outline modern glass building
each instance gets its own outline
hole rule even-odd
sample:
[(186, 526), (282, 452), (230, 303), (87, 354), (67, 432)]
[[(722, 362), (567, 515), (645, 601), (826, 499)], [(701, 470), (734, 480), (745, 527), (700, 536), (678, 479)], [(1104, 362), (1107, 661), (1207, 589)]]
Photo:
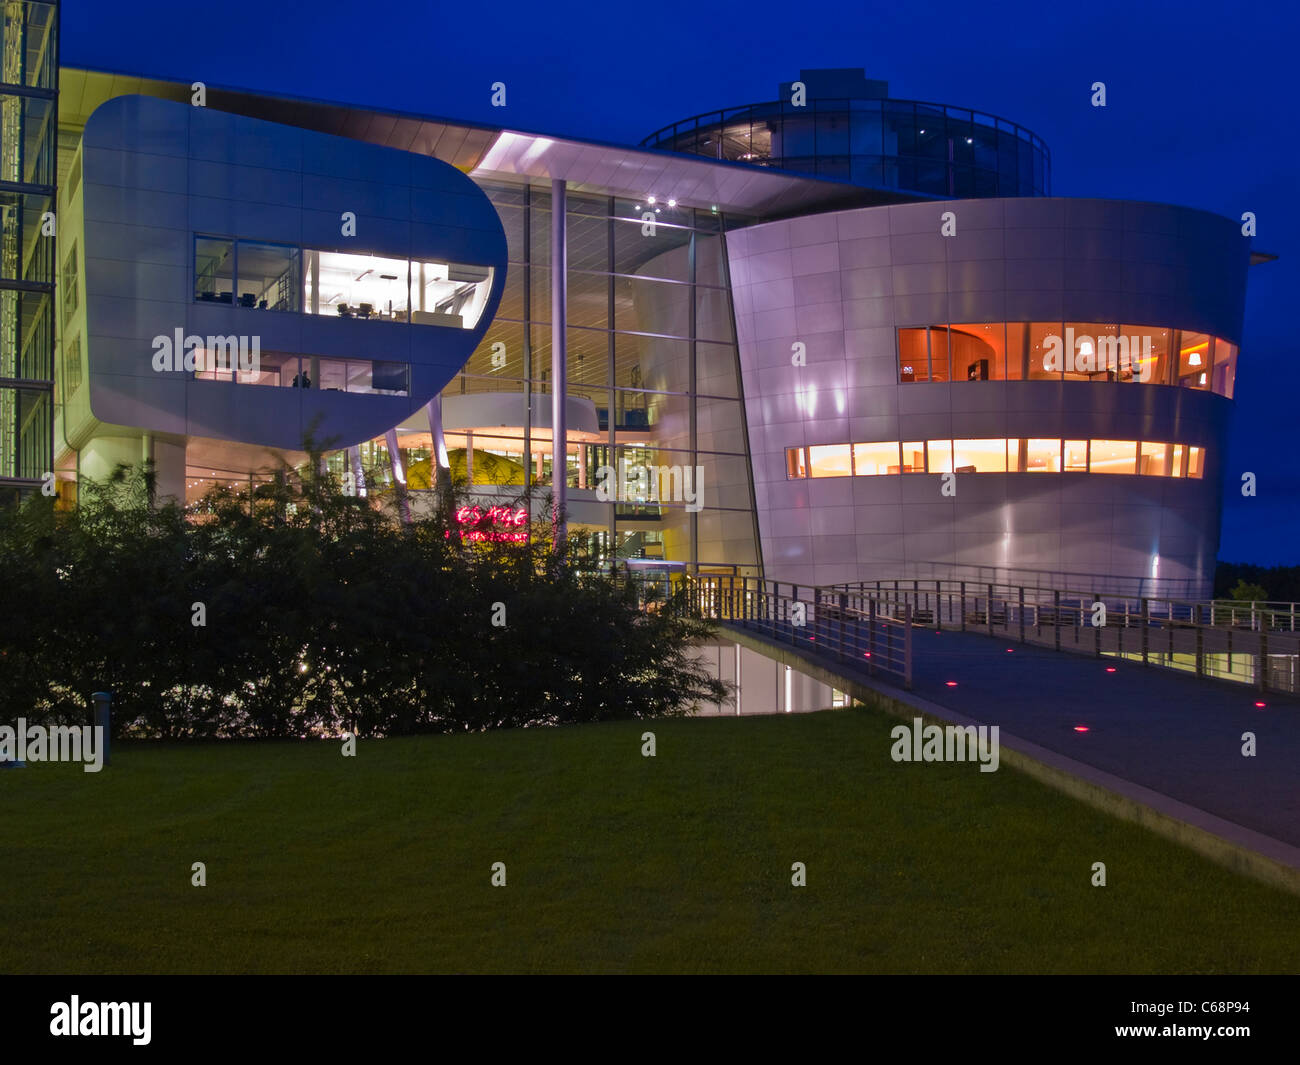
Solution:
[(53, 469), (52, 440), (55, 394), (55, 273), (58, 266), (54, 209), (56, 180), (59, 4), (51, 2), (6, 2), (0, 20), (0, 499), (17, 497), (37, 489)]
[(59, 88), (61, 300), (56, 470), (65, 482), (106, 475), (116, 463), (153, 459), (163, 493), (193, 501), (213, 482), (247, 483), (269, 467), (269, 451), (297, 462), (308, 430), (376, 493), (402, 479), (418, 499), (440, 472), (465, 476), (485, 508), (539, 485), (562, 496), (570, 527), (592, 532), (601, 558), (706, 570), (724, 568), (807, 584), (962, 572), (1089, 576), (1091, 586), (1197, 593), (1209, 586), (1217, 549), (1222, 460), (1240, 339), (1249, 244), (1232, 220), (1159, 204), (1050, 198), (1047, 146), (1015, 123), (969, 110), (894, 100), (860, 71), (806, 71), (772, 103), (689, 119), (632, 147), (210, 87), (197, 107), (191, 85), (65, 68)]
[(968, 109), (926, 102), (889, 99), (887, 82), (866, 80), (862, 69), (801, 71), (800, 81), (781, 85), (778, 100), (706, 113), (668, 126), (642, 141), (643, 146), (768, 167), (922, 197), (979, 197), (1048, 195), (1050, 182), (1050, 152), (1040, 138), (1014, 122)]

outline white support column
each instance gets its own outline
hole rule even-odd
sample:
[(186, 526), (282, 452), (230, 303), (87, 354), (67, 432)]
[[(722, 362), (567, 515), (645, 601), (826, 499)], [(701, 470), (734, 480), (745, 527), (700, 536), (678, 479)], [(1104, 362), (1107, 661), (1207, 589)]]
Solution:
[(560, 548), (567, 535), (565, 515), (567, 510), (567, 438), (566, 413), (567, 385), (567, 264), (566, 229), (566, 186), (564, 180), (553, 180), (551, 203), (552, 372), (552, 488), (554, 504), (555, 546)]
[(401, 520), (404, 524), (409, 524), (411, 520), (409, 501), (404, 492), (406, 481), (405, 471), (401, 460), (396, 428), (386, 431), (386, 444), (390, 460), (390, 466), (395, 485), (395, 490), (399, 500), (399, 513)]
[(738, 643), (734, 645), (735, 671), (736, 695), (736, 713), (739, 717), (742, 712), (742, 646)]
[(348, 457), (353, 476), (357, 496), (362, 497), (367, 496), (364, 475), (359, 446), (353, 446), (348, 449)]
[(449, 464), (441, 415), (441, 396), (439, 393), (426, 406), (426, 413), (430, 430), (432, 447), (431, 464), (431, 486), (436, 483), (443, 473), (449, 473)]

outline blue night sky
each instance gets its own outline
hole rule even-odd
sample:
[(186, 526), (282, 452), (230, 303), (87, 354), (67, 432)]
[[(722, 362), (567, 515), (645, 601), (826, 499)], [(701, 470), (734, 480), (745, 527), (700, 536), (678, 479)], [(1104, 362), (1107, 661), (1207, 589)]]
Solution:
[[(160, 0), (64, 0), (63, 63), (428, 114), (631, 144), (670, 122), (709, 110), (776, 98), (777, 85), (812, 67), (864, 67), (868, 77), (888, 80), (892, 95), (971, 107), (1015, 120), (1040, 135), (1052, 150), (1052, 194), (1151, 200), (1198, 207), (1236, 218), (1252, 210), (1259, 220), (1255, 248), (1282, 255), (1280, 261), (1252, 268), (1227, 475), (1221, 559), (1266, 564), (1300, 564), (1300, 476), (1282, 439), (1300, 419), (1300, 359), (1286, 326), (1287, 292), (1300, 293), (1300, 224), (1293, 209), (1300, 152), (1295, 105), (1295, 42), (1300, 16), (1288, 3), (999, 3), (752, 2), (669, 4), (432, 3), (427, 0), (285, 4), (231, 0), (207, 6)], [(1240, 498), (1240, 472), (1258, 474), (1258, 498)], [(506, 111), (488, 105), (492, 81), (507, 83)], [(1090, 107), (1090, 86), (1105, 81), (1108, 107)]]

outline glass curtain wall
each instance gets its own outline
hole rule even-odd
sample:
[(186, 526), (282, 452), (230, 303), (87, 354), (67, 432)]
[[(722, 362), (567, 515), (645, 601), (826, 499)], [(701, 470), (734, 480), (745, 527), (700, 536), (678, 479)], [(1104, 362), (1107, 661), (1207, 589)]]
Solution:
[[(589, 400), (597, 412), (600, 440), (570, 445), (567, 475), (571, 505), (582, 501), (588, 514), (601, 478), (613, 497), (599, 526), (592, 525), (605, 559), (660, 559), (701, 565), (758, 565), (751, 482), (732, 312), (723, 246), (724, 218), (716, 212), (569, 192), (567, 197), (568, 303), (567, 335), (569, 395)], [(511, 461), (490, 464), (514, 484), (517, 463), (527, 484), (551, 483), (551, 198), (549, 188), (485, 184), (507, 231), (510, 264), (501, 305), (484, 339), (446, 394), (523, 392), (528, 416), (521, 439), (475, 439), (474, 446), (498, 452)], [(475, 458), (475, 484), (489, 481)], [(451, 432), (447, 447), (460, 446), (461, 436)]]
[[(0, 193), (0, 497), (33, 490), (52, 469), (55, 329), (54, 286), (57, 256), (52, 224), (45, 226), (46, 213), (54, 211), (56, 178), (58, 58), (57, 53), (58, 3), (6, 2), (0, 28), (0, 178), (7, 190)], [(75, 257), (69, 267), (75, 277)]]

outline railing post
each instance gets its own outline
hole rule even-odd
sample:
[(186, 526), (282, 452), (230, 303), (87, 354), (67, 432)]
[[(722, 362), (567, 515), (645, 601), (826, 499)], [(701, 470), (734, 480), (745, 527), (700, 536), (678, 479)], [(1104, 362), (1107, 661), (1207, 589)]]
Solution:
[(1019, 632), (1019, 642), (1023, 645), (1025, 642), (1025, 591), (1022, 584), (1018, 589)]
[[(1101, 658), (1102, 654), (1102, 627), (1094, 625), (1095, 631), (1095, 657)], [(1097, 602), (1100, 601), (1098, 595), (1094, 590), (1093, 597), (1093, 602), (1094, 610)]]
[(1267, 690), (1268, 680), (1268, 667), (1267, 634), (1266, 629), (1261, 629), (1259, 640), (1259, 662), (1257, 670), (1257, 682), (1259, 690), (1263, 692)]
[(1149, 639), (1150, 617), (1150, 602), (1148, 597), (1142, 597), (1142, 638), (1141, 643), (1142, 659), (1144, 666), (1149, 665)]
[(987, 586), (986, 609), (986, 628), (987, 634), (991, 637), (993, 634), (993, 608), (994, 585), (990, 583)]
[(966, 632), (966, 583), (963, 579), (960, 583), (961, 615), (961, 631)]
[(1053, 620), (1054, 634), (1054, 649), (1060, 652), (1060, 593), (1059, 589), (1053, 589), (1054, 615)]
[(845, 625), (848, 609), (848, 603), (849, 597), (846, 591), (839, 594), (838, 598), (839, 604), (839, 634), (838, 643), (840, 656), (842, 660), (847, 658), (845, 646)]
[(1195, 629), (1195, 671), (1197, 676), (1204, 676), (1204, 652), (1201, 604), (1193, 604), (1192, 619)]
[(875, 596), (869, 599), (867, 646), (867, 656), (869, 660), (869, 675), (875, 675), (875, 632), (877, 616), (877, 602)]
[(912, 660), (913, 639), (912, 634), (912, 617), (913, 609), (912, 604), (908, 603), (905, 608), (904, 629), (904, 686), (906, 690), (911, 690), (913, 677)]
[(935, 609), (936, 631), (942, 632), (942, 604), (941, 581), (936, 579), (935, 584)]

